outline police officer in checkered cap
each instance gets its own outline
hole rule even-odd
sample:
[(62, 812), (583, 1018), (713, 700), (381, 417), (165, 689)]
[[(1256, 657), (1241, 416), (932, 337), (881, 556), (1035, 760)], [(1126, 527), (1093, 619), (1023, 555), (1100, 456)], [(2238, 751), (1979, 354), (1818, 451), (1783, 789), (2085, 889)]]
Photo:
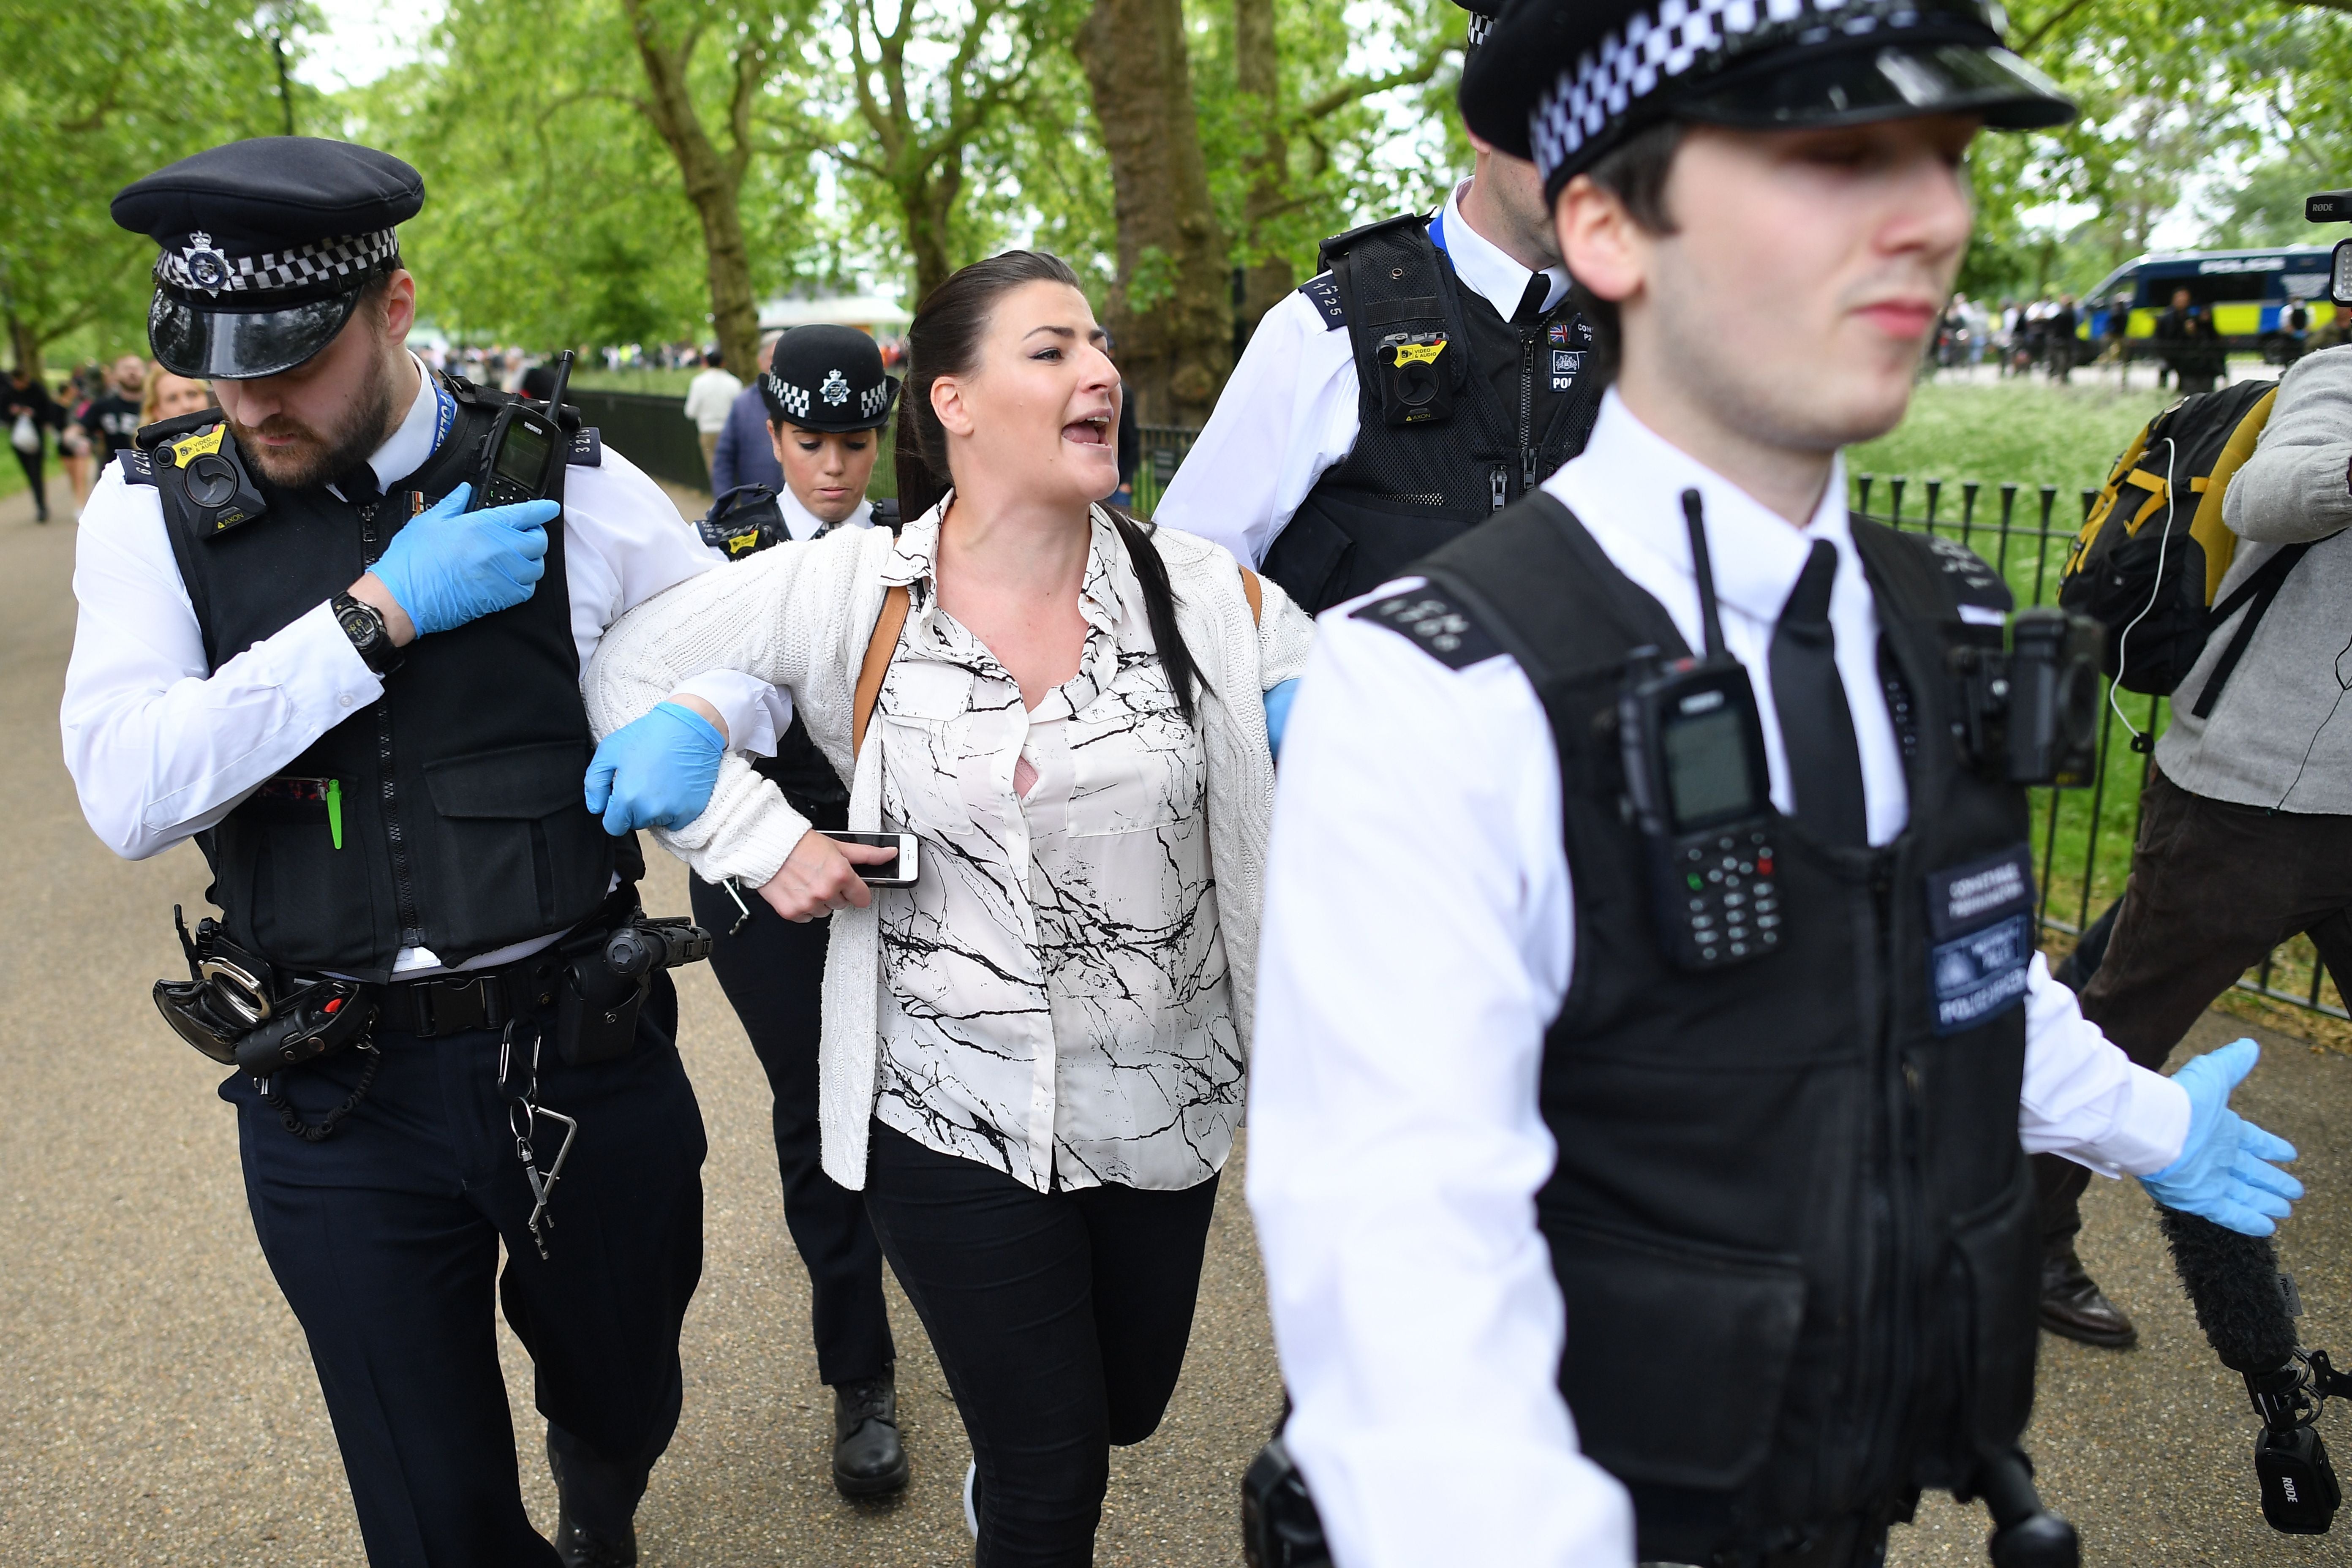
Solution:
[[(679, 1328), (700, 1270), (701, 1118), (675, 1047), (675, 991), (663, 977), (591, 1040), (579, 1005), (562, 1021), (571, 961), (632, 916), (643, 860), (583, 799), (592, 736), (578, 681), (604, 628), (635, 603), (716, 566), (660, 489), (568, 412), (546, 498), (469, 510), (506, 395), (430, 372), (404, 345), (418, 307), (397, 229), (425, 201), (418, 173), (383, 152), (320, 139), (268, 138), (213, 147), (132, 184), (113, 203), (119, 223), (158, 242), (150, 341), (166, 368), (212, 380), (221, 407), (146, 427), (106, 471), (83, 515), (75, 585), (80, 614), (61, 714), (67, 759), (93, 830), (130, 859), (194, 838), (209, 859), (219, 915), (197, 930), (189, 954), (214, 989), (239, 973), (215, 1032), (167, 1009), (180, 1034), (216, 1060), (260, 1063), (226, 1078), (256, 1232), (316, 1363), (369, 1558), (377, 1563), (623, 1564), (635, 1562), (633, 1514), (680, 1412)], [(682, 822), (700, 813), (720, 743), (709, 723), (682, 709), (640, 731), (621, 792), (666, 803), (644, 816)], [(514, 1431), (489, 1330), (494, 1291), (530, 1355), (561, 1508), (554, 1544), (536, 1532), (519, 1494)], [(236, 1057), (261, 1023), (320, 1019), (322, 976), (361, 984), (323, 1055)], [(788, 711), (762, 684), (722, 672), (695, 687), (750, 747), (770, 747)]]
[[(2039, 1235), (2028, 1149), (2142, 1179), (2162, 1204), (2265, 1232), (2301, 1186), (2255, 1156), (2284, 1150), (2220, 1110), (2239, 1058), (2176, 1083), (2135, 1065), (2086, 1020), (2037, 954), (2027, 792), (1956, 736), (1955, 653), (2001, 642), (2008, 586), (1963, 546), (1850, 517), (1840, 448), (1896, 425), (1969, 238), (1966, 150), (1981, 127), (2057, 124), (2072, 106), (2001, 42), (1993, 8), (1968, 0), (1511, 0), (1464, 76), (1465, 118), (1483, 139), (1535, 159), (1563, 255), (1619, 367), (1586, 447), (1522, 501), (1363, 598), (1328, 613), (1287, 729), (1268, 862), (1251, 1082), (1249, 1185), (1284, 1371), (1297, 1407), (1284, 1437), (1346, 1568), (1504, 1562), (1551, 1567), (1872, 1568), (1926, 1489), (1987, 1499), (2004, 1568), (2074, 1568), (2073, 1530), (2038, 1508), (2018, 1445), (2034, 1391)], [(1712, 644), (1736, 667), (1662, 691), (1660, 665)], [(1708, 541), (1721, 636), (1706, 637), (1693, 527)]]
[(769, 371), (759, 377), (758, 389), (768, 411), (771, 438), (788, 487), (782, 504), (788, 531), (794, 540), (811, 538), (841, 526), (864, 525), (873, 514), (865, 494), (879, 449), (879, 436), (895, 405), (899, 384), (885, 371), (878, 346), (868, 334), (853, 327), (813, 323), (791, 330), (776, 340)]
[[(1312, 613), (1383, 583), (1410, 562), (1488, 520), (1583, 447), (1603, 385), (1549, 221), (1538, 175), (1524, 151), (1498, 147), (1473, 129), (1474, 166), (1434, 212), (1404, 212), (1323, 241), (1317, 275), (1263, 313), (1210, 418), (1154, 509), (1156, 521), (1213, 540), (1281, 584)], [(1454, 0), (1464, 12), (1465, 61), (1486, 54), (1501, 0)]]

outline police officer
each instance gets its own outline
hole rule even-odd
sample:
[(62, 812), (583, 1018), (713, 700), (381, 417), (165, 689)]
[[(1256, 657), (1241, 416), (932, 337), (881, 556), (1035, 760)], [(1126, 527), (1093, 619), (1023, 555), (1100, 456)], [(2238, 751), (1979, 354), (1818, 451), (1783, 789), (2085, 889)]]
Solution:
[[(1421, 573), (1327, 616), (1287, 736), (1272, 842), (1252, 1090), (1250, 1190), (1294, 1415), (1286, 1436), (1345, 1568), (1458, 1562), (1847, 1568), (1881, 1562), (1887, 1531), (1928, 1487), (1987, 1495), (2020, 1562), (2073, 1564), (2072, 1531), (2037, 1509), (2016, 1447), (2032, 1393), (2039, 1256), (2027, 1148), (2141, 1177), (2160, 1203), (2265, 1233), (2301, 1186), (2263, 1161), (2294, 1152), (2228, 1110), (2250, 1041), (2158, 1078), (2100, 1037), (2033, 952), (2026, 792), (1960, 752), (1948, 652), (1996, 636), (2010, 604), (2001, 580), (1965, 550), (1849, 519), (1840, 447), (1895, 426), (1969, 235), (1964, 152), (1979, 128), (2053, 125), (2073, 112), (2045, 79), (2007, 50), (1980, 0), (1786, 0), (1786, 4), (1512, 0), (1463, 84), (1466, 120), (1495, 146), (1535, 154), (1569, 263), (1622, 358), (1588, 447), (1527, 501), (1427, 559)], [(1631, 683), (1710, 643), (1711, 662), (1650, 706), (1620, 707)], [(1708, 540), (1722, 639), (1707, 636), (1693, 529)], [(1622, 811), (1630, 772), (1649, 790), (1658, 830)]]
[[(634, 604), (711, 566), (657, 487), (583, 430), (544, 498), (468, 510), (503, 395), (430, 374), (403, 345), (416, 310), (396, 230), (425, 197), (416, 171), (380, 151), (316, 139), (268, 138), (215, 147), (135, 182), (114, 199), (115, 220), (160, 244), (149, 335), (164, 368), (215, 383), (221, 408), (151, 426), (104, 474), (83, 517), (75, 584), (80, 614), (61, 714), (67, 758), (90, 825), (117, 853), (140, 859), (193, 837), (206, 854), (222, 917), (191, 945), (214, 988), (234, 981), (246, 1014), (329, 1026), (295, 1004), (343, 976), (359, 1031), (309, 1064), (226, 1080), (257, 1235), (317, 1365), (370, 1560), (378, 1563), (634, 1563), (634, 1511), (680, 1414), (679, 1326), (700, 1272), (702, 1121), (674, 1045), (676, 995), (665, 979), (601, 1037), (564, 1004), (573, 956), (630, 915), (640, 862), (581, 805), (581, 773), (593, 744), (577, 680), (604, 627)], [(562, 1510), (554, 1546), (535, 1532), (520, 1503), (513, 1429), (488, 1319), (494, 1292), (531, 1357)], [(696, 692), (756, 732), (776, 717), (757, 683), (713, 675)]]
[[(1435, 215), (1405, 214), (1324, 241), (1319, 273), (1261, 320), (1209, 421), (1154, 510), (1155, 521), (1215, 540), (1275, 579), (1311, 613), (1369, 589), (1503, 508), (1583, 447), (1604, 381), (1587, 324), (1569, 302), (1570, 289), (1533, 165), (1472, 132), (1475, 168)], [(1465, 58), (1476, 59), (1500, 0), (1456, 0), (1470, 15)]]
[[(893, 1344), (883, 1291), (881, 1255), (858, 1194), (841, 1187), (821, 1169), (818, 1119), (820, 994), (830, 921), (788, 922), (755, 897), (739, 905), (724, 891), (698, 879), (692, 884), (697, 921), (720, 933), (711, 961), (773, 1089), (773, 1124), (787, 1226), (811, 1275), (813, 1330), (821, 1380), (835, 1392), (835, 1484), (845, 1497), (872, 1497), (902, 1489), (910, 1473), (897, 1426)], [(796, 328), (781, 337), (756, 388), (769, 413), (767, 434), (786, 485), (777, 501), (789, 539), (805, 542), (841, 528), (872, 526), (878, 507), (866, 494), (898, 391), (871, 337), (850, 327), (819, 324)], [(776, 753), (752, 762), (815, 826), (837, 830), (847, 827), (848, 792), (795, 716)], [(879, 502), (885, 523), (896, 525), (896, 502)]]

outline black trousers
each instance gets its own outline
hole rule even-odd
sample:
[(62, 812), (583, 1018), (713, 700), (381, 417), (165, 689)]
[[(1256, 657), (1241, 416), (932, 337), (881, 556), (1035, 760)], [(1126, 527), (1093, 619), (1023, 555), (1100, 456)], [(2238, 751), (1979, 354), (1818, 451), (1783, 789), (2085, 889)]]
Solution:
[[(548, 1044), (541, 1063), (539, 1103), (578, 1119), (579, 1131), (542, 1228), (551, 1256), (543, 1261), (525, 1228), (533, 1202), (496, 1079), (500, 1035), (478, 1030), (432, 1039), (380, 1032), (381, 1063), (371, 1093), (329, 1139), (312, 1144), (289, 1134), (243, 1074), (222, 1085), (221, 1097), (236, 1107), (247, 1197), (264, 1255), (307, 1337), (338, 1439), (370, 1563), (379, 1568), (557, 1564), (555, 1551), (532, 1530), (520, 1498), (516, 1441), (490, 1315), (493, 1289), (535, 1365), (535, 1401), (568, 1474), (581, 1477), (583, 1521), (609, 1531), (626, 1522), (677, 1425), (682, 1402), (678, 1330), (700, 1275), (704, 1135), (698, 1108), (673, 1043), (676, 995), (665, 979), (645, 1010), (635, 1052), (611, 1064), (567, 1069)], [(341, 1101), (359, 1077), (362, 1058), (351, 1053), (277, 1077), (272, 1086), (313, 1123)], [(543, 1121), (537, 1152), (542, 1170), (553, 1162), (561, 1138)]]
[[(2281, 813), (2200, 796), (2158, 773), (2147, 786), (2129, 879), (2104, 956), (2082, 994), (2082, 1011), (2138, 1064), (2158, 1070), (2203, 1012), (2274, 946), (2299, 933), (2308, 933), (2330, 974), (2352, 982), (2352, 816)], [(2069, 1161), (2047, 1154), (2034, 1157), (2046, 1256), (2058, 1257), (2074, 1247), (2081, 1225), (2079, 1202), (2091, 1173)]]
[(882, 1258), (860, 1194), (843, 1188), (820, 1168), (819, 1097), (820, 993), (830, 921), (791, 922), (749, 894), (751, 917), (740, 934), (728, 935), (742, 914), (726, 891), (698, 878), (690, 879), (696, 921), (714, 934), (713, 972), (743, 1026), (772, 1087), (773, 1129), (786, 1225), (809, 1273), (812, 1289), (812, 1323), (821, 1382), (830, 1386), (879, 1375), (896, 1357), (882, 1283)]
[(1156, 1430), (1180, 1374), (1193, 1312), (1218, 1180), (1173, 1193), (1108, 1185), (1039, 1194), (987, 1166), (930, 1150), (877, 1122), (872, 1124), (866, 1205), (885, 1252), (935, 1346), (972, 1446), (980, 1483), (978, 1568), (1087, 1568), (1108, 1484), (1108, 1446), (1140, 1443)]
[(26, 475), (29, 488), (34, 498), (37, 518), (47, 520), (48, 514), (44, 475), (45, 453), (37, 447), (31, 452), (16, 450), (16, 456)]

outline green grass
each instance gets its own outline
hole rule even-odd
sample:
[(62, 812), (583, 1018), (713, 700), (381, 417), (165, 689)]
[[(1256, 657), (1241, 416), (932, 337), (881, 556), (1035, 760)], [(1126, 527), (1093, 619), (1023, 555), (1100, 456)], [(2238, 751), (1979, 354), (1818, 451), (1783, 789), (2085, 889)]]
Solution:
[(576, 367), (570, 384), (588, 389), (684, 397), (691, 381), (700, 371), (694, 369), (656, 369), (614, 371)]
[(2024, 380), (1988, 385), (1927, 384), (1916, 389), (1907, 418), (1886, 437), (1848, 450), (1849, 473), (1882, 476), (1873, 510), (1884, 510), (1884, 478), (1902, 474), (1913, 480), (1908, 509), (1922, 506), (1917, 487), (1924, 479), (1978, 480), (1989, 486), (2012, 481), (2030, 488), (2054, 484), (2063, 499), (2103, 483), (2110, 465), (2136, 430), (2173, 401), (2171, 392), (2118, 391), (2111, 380), (2100, 386), (2091, 370), (2083, 370), (2070, 387)]

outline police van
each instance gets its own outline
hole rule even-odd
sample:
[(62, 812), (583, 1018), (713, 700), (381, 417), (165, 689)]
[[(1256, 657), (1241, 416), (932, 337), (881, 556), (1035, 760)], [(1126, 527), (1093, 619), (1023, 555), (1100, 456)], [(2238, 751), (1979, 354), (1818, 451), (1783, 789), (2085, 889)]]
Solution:
[(2207, 307), (2224, 346), (2231, 352), (2260, 352), (2273, 363), (2294, 356), (2290, 312), (2299, 304), (2307, 311), (2306, 331), (2316, 331), (2336, 319), (2328, 297), (2332, 251), (2328, 247), (2295, 246), (2256, 249), (2151, 253), (2119, 268), (2086, 295), (2080, 333), (2095, 342), (2106, 339), (2118, 295), (2128, 295), (2126, 338), (2136, 357), (2147, 357), (2158, 318), (2170, 308), (2177, 291), (2186, 289), (2192, 302)]

